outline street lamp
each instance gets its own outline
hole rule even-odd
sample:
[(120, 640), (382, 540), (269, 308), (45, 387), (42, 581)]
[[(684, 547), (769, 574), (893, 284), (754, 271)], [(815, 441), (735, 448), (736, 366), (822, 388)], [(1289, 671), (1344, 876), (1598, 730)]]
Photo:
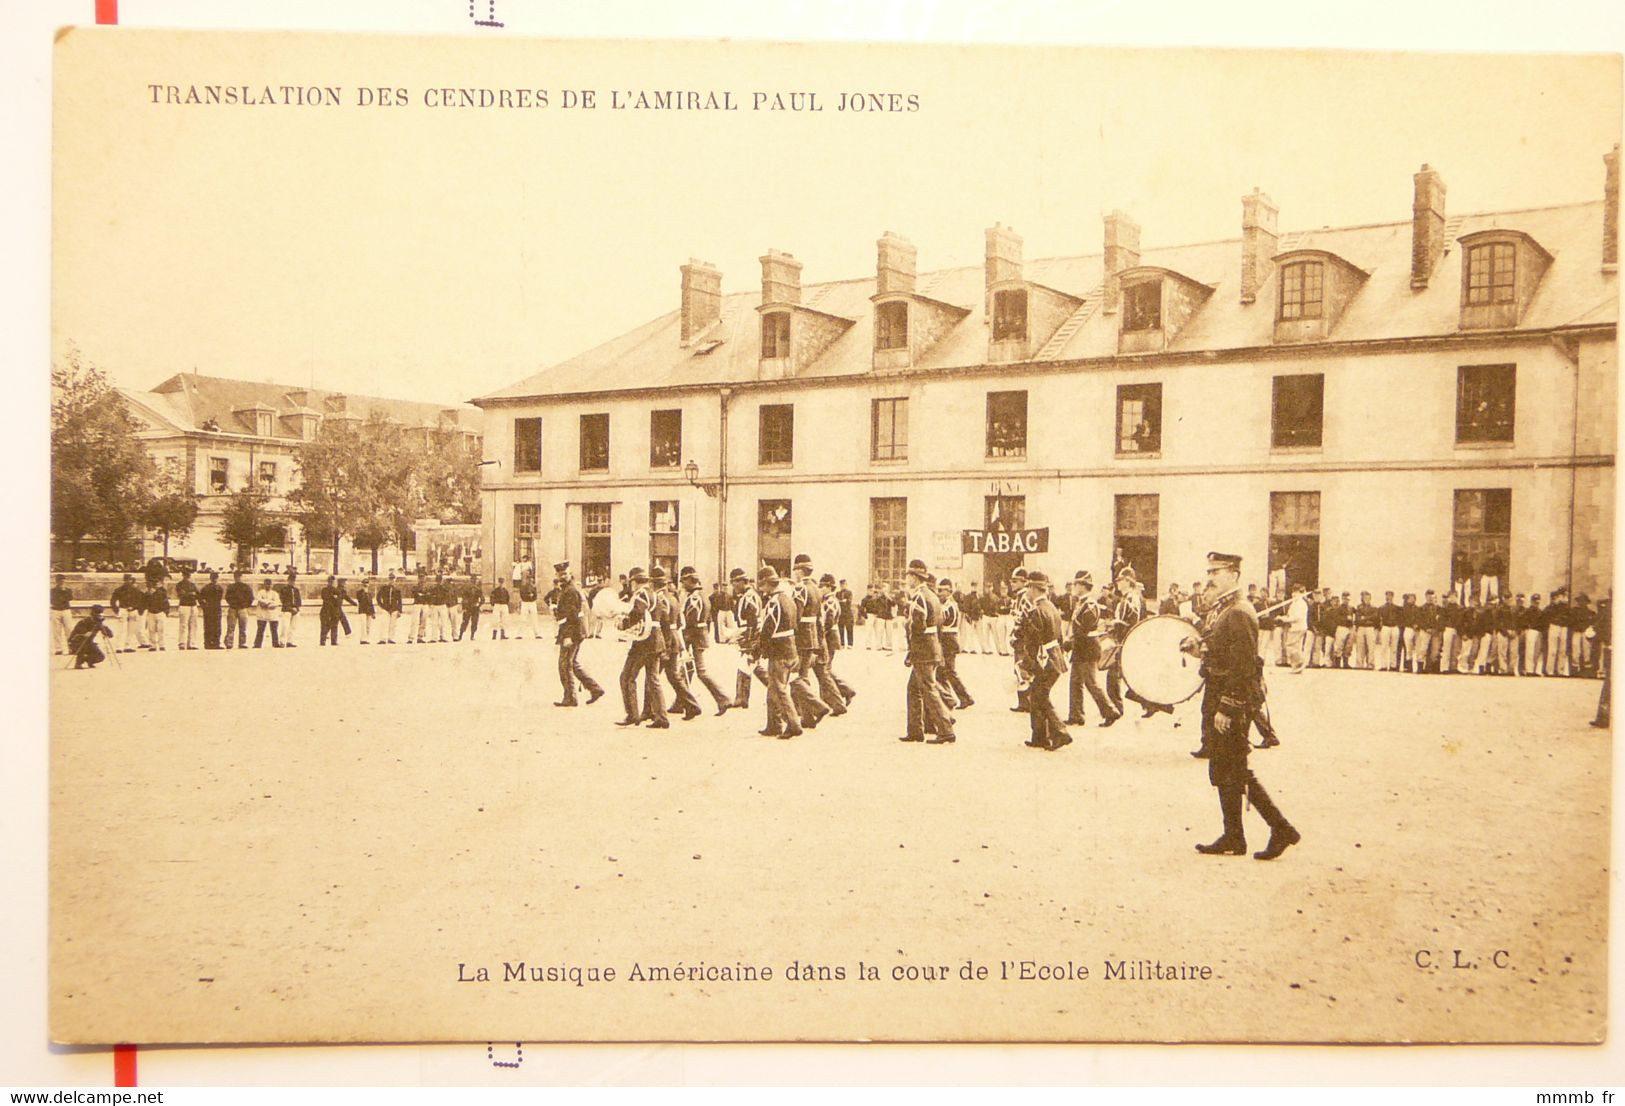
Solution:
[(699, 481), (699, 469), (695, 461), (689, 460), (683, 470), (686, 479), (693, 486), (703, 491), (710, 497), (714, 498), (718, 495), (719, 483), (708, 483)]

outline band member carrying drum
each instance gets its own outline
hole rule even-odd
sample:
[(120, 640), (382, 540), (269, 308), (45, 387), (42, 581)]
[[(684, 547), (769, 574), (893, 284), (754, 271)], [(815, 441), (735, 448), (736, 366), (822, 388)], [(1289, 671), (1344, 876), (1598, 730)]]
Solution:
[(1211, 629), (1205, 639), (1192, 634), (1187, 649), (1203, 656), (1202, 673), (1206, 680), (1202, 713), (1210, 783), (1218, 790), (1224, 833), (1212, 843), (1195, 845), (1198, 852), (1208, 855), (1242, 855), (1246, 850), (1243, 817), (1244, 798), (1256, 809), (1271, 829), (1268, 845), (1253, 855), (1259, 860), (1272, 860), (1301, 840), (1301, 834), (1285, 819), (1248, 765), (1250, 720), (1262, 697), (1257, 648), (1257, 615), (1238, 589), (1241, 558), (1237, 555), (1213, 552), (1208, 555), (1207, 577), (1216, 587)]

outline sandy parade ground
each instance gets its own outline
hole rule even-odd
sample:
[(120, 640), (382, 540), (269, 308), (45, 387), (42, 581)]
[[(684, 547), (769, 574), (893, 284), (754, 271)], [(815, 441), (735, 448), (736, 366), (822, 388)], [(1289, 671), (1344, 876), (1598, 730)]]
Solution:
[[(836, 665), (860, 693), (850, 714), (788, 742), (758, 736), (766, 696), (756, 687), (751, 712), (705, 717), (661, 731), (616, 728), (621, 645), (588, 641), (583, 663), (611, 694), (591, 707), (562, 709), (549, 639), (277, 650), (125, 654), (88, 673), (52, 668), (51, 997), (53, 1037), (78, 1042), (757, 1039), (1579, 1041), (1600, 1039), (1604, 1026), (1611, 733), (1591, 728), (1597, 681), (1270, 670), (1270, 702), (1284, 745), (1252, 756), (1256, 770), (1305, 839), (1276, 862), (1198, 856), (1191, 846), (1219, 835), (1219, 805), (1199, 761), (1195, 702), (1168, 717), (1072, 728), (1075, 744), (1055, 754), (1026, 748), (1007, 657), (962, 656), (960, 669), (979, 703), (960, 715), (955, 746), (902, 745), (904, 665), (898, 655), (851, 650)], [(731, 690), (734, 650), (721, 646), (709, 658)], [(1249, 811), (1249, 847), (1262, 848), (1268, 832)]]

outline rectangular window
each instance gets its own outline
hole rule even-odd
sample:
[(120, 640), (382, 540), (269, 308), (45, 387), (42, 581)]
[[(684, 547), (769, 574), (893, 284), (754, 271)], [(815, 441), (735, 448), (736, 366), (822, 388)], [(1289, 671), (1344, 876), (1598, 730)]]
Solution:
[(1027, 335), (1027, 292), (1023, 289), (995, 292), (994, 300), (993, 341), (1025, 340)]
[(514, 509), (514, 543), (513, 558), (515, 562), (529, 561), (534, 565), (536, 558), (536, 546), (540, 531), (540, 506), (536, 504), (515, 504)]
[(609, 414), (586, 414), (580, 417), (580, 471), (606, 471), (609, 466)]
[(542, 420), (538, 417), (531, 418), (515, 418), (514, 423), (514, 443), (513, 466), (516, 473), (536, 473), (541, 471), (541, 436)]
[(1153, 601), (1159, 593), (1157, 584), (1159, 516), (1159, 496), (1155, 494), (1116, 495), (1114, 514), (1114, 572), (1121, 563), (1132, 567), (1146, 597)]
[(871, 436), (872, 443), (871, 458), (876, 461), (893, 461), (906, 459), (908, 455), (908, 398), (877, 399), (872, 401)]
[(1467, 250), (1464, 300), (1467, 305), (1478, 305), (1513, 302), (1515, 295), (1515, 246), (1511, 243), (1483, 243)]
[[(1025, 497), (1013, 495), (984, 496), (984, 529), (991, 531), (1016, 531), (1025, 529)], [(983, 588), (989, 595), (1000, 585), (1009, 586), (1011, 573), (1024, 562), (1024, 555), (1020, 553), (998, 553), (984, 552), (983, 557)]]
[(1159, 279), (1126, 286), (1123, 291), (1124, 301), (1123, 331), (1153, 330), (1161, 328), (1161, 313), (1162, 283)]
[(277, 463), (273, 461), (260, 461), (258, 465), (258, 482), (263, 489), (270, 490), (275, 489), (277, 477)]
[(793, 460), (794, 408), (789, 404), (770, 404), (759, 407), (759, 465), (791, 464)]
[(651, 411), (650, 452), (650, 468), (678, 467), (681, 463), (682, 437), (682, 411), (678, 409)]
[(790, 356), (790, 314), (786, 312), (775, 312), (762, 315), (761, 326), (761, 356), (765, 359), (786, 358)]
[(1322, 314), (1324, 265), (1320, 262), (1294, 262), (1283, 267), (1281, 280), (1279, 319), (1283, 320), (1320, 318)]
[(1324, 377), (1321, 373), (1275, 376), (1273, 380), (1271, 447), (1320, 447), (1322, 443), (1323, 421)]
[(1458, 443), (1512, 442), (1514, 438), (1516, 368), (1513, 364), (1459, 366), (1456, 439)]
[(788, 577), (791, 563), (792, 517), (791, 500), (760, 500), (758, 512), (758, 564), (772, 565), (781, 576)]
[(225, 493), (228, 488), (229, 460), (224, 457), (210, 457), (209, 462), (209, 488), (212, 493)]
[(1027, 391), (989, 392), (987, 396), (986, 455), (990, 458), (1024, 458), (1027, 453)]
[(589, 503), (582, 506), (583, 522), (582, 577), (594, 576), (601, 580), (609, 579), (611, 560), (611, 503)]
[(900, 497), (870, 498), (870, 582), (887, 584), (904, 579), (907, 562), (907, 499)]
[(1117, 392), (1117, 454), (1122, 455), (1158, 453), (1161, 447), (1161, 383), (1118, 386)]
[(1487, 576), (1499, 580), (1499, 593), (1505, 594), (1509, 569), (1511, 521), (1511, 489), (1457, 489), (1454, 495), (1452, 582), (1465, 580), (1476, 581)]
[(1270, 531), (1268, 568), (1271, 580), (1277, 572), (1284, 572), (1287, 595), (1292, 586), (1301, 584), (1308, 589), (1319, 588), (1318, 573), (1320, 550), (1320, 492), (1276, 492), (1270, 494)]
[(908, 305), (906, 301), (894, 301), (881, 304), (876, 307), (875, 320), (875, 348), (882, 351), (908, 348)]
[(660, 565), (666, 569), (669, 577), (675, 578), (678, 566), (679, 518), (679, 501), (651, 501), (649, 505), (649, 528), (650, 540), (649, 559), (650, 567)]

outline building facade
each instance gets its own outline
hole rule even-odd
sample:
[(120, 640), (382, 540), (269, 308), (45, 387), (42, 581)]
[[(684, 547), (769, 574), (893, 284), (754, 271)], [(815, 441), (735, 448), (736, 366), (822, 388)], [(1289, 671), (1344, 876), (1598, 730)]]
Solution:
[[(120, 390), (130, 410), (143, 426), (138, 435), (160, 469), (174, 475), (199, 497), (199, 514), (188, 536), (170, 540), (168, 556), (220, 568), (236, 563), (239, 553), (220, 536), (221, 519), (232, 496), (250, 486), (266, 493), (271, 510), (284, 510), (287, 496), (300, 485), (299, 455), (304, 444), (313, 440), (324, 422), (359, 425), (377, 413), (424, 435), (445, 430), (461, 437), (473, 451), (480, 449), (481, 412), (477, 409), (362, 396), (187, 373), (173, 376), (148, 391)], [(332, 542), (309, 542), (296, 522), (281, 527), (280, 541), (256, 551), (254, 566), (315, 572), (335, 572)], [(348, 539), (340, 539), (338, 558), (340, 571), (371, 562), (372, 550), (357, 550)], [(162, 536), (148, 535), (142, 543), (143, 559), (164, 553)]]
[(482, 493), (497, 565), (567, 559), (598, 576), (652, 563), (694, 564), (710, 579), (801, 553), (855, 585), (896, 580), (915, 556), (966, 585), (1003, 579), (1020, 562), (1062, 575), (1127, 559), (1154, 588), (1201, 578), (1207, 549), (1241, 552), (1247, 580), (1415, 593), (1489, 575), (1516, 592), (1606, 592), (1612, 577), (1617, 334), (1618, 148), (1605, 157), (1601, 202), (1460, 216), (1446, 213), (1444, 181), (1427, 165), (1416, 175), (1409, 221), (1281, 234), (1275, 204), (1260, 191), (1243, 198), (1239, 239), (1141, 251), (1139, 225), (1119, 211), (1106, 216), (1098, 254), (1025, 262), (1014, 230), (989, 228), (983, 267), (919, 273), (912, 245), (889, 232), (878, 241), (874, 277), (805, 286), (791, 254), (764, 254), (760, 291), (722, 295), (720, 273), (699, 261), (683, 266), (677, 311), (483, 399), (486, 457), (502, 464)]

